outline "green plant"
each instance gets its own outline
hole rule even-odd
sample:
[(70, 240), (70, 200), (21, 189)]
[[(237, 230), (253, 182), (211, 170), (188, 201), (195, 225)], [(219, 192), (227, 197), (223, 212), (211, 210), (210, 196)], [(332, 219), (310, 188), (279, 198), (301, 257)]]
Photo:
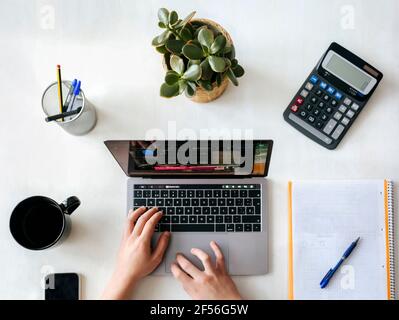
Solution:
[(191, 20), (195, 14), (195, 12), (190, 13), (185, 19), (179, 19), (178, 14), (174, 11), (169, 12), (166, 8), (161, 8), (158, 12), (159, 21), (158, 26), (164, 30), (161, 34), (155, 37), (152, 42), (157, 51), (164, 55), (164, 61), (168, 70), (165, 77), (165, 81), (162, 85), (160, 91), (161, 96), (166, 97), (174, 97), (184, 92), (187, 96), (192, 97), (195, 93), (198, 87), (211, 91), (216, 86), (220, 86), (227, 76), (235, 86), (238, 86), (238, 78), (244, 75), (244, 69), (239, 65), (235, 55), (235, 50), (233, 45), (228, 42), (225, 36), (220, 31), (209, 25), (199, 22)]

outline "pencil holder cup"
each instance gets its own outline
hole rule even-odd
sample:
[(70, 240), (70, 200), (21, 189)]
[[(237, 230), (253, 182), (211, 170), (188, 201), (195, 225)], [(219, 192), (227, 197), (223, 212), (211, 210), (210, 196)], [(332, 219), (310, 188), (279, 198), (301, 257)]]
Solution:
[[(86, 98), (83, 91), (81, 90), (76, 96), (74, 104), (74, 109), (81, 108), (79, 113), (54, 121), (67, 132), (73, 135), (83, 135), (88, 133), (95, 127), (97, 120), (96, 112), (94, 107)], [(58, 98), (58, 85), (56, 81), (47, 87), (42, 96), (42, 108), (47, 118), (61, 113)], [(69, 92), (72, 84), (71, 81), (62, 81), (62, 96), (66, 98)]]

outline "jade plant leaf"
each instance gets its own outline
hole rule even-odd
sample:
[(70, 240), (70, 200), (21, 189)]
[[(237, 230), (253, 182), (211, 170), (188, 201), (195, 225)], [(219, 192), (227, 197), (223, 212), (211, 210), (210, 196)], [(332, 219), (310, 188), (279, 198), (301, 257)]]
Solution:
[(184, 46), (185, 42), (181, 40), (171, 39), (170, 39), (166, 41), (165, 46), (168, 51), (174, 54), (179, 55), (181, 54), (183, 46)]
[(183, 48), (182, 51), (185, 57), (186, 57), (191, 60), (199, 60), (203, 58), (203, 53), (202, 49), (195, 45), (191, 43), (188, 43), (190, 44), (186, 44)]
[(231, 69), (228, 69), (227, 74), (227, 75), (232, 83), (236, 86), (238, 86), (238, 81), (236, 77)]
[(216, 54), (218, 53), (225, 48), (227, 42), (225, 37), (222, 35), (218, 35), (215, 40), (212, 44), (210, 48), (210, 53), (212, 54)]
[(212, 91), (213, 87), (210, 81), (208, 80), (200, 80), (199, 83), (201, 86), (203, 88), (208, 91)]
[(164, 31), (164, 32), (153, 39), (152, 44), (153, 46), (157, 47), (165, 45), (167, 39), (170, 37), (171, 33), (169, 30)]
[(196, 13), (195, 11), (194, 11), (189, 14), (189, 15), (176, 25), (176, 28), (184, 28), (187, 24), (193, 17)]
[(224, 71), (226, 67), (226, 62), (224, 58), (213, 56), (209, 56), (208, 58), (210, 66), (211, 67), (213, 71), (220, 73)]
[(187, 86), (187, 81), (183, 79), (182, 79), (178, 82), (179, 88), (179, 94), (183, 93), (186, 90)]
[(168, 18), (169, 22), (170, 25), (173, 26), (178, 22), (178, 15), (176, 11), (171, 11), (169, 14)]
[(182, 76), (182, 79), (190, 81), (196, 81), (200, 79), (201, 77), (201, 67), (198, 65), (191, 65), (187, 70)]
[(160, 8), (158, 11), (158, 15), (159, 21), (166, 25), (170, 24), (169, 23), (169, 11), (165, 8)]
[(214, 41), (214, 36), (212, 31), (207, 28), (203, 28), (199, 31), (198, 36), (198, 40), (202, 46), (206, 47), (209, 49), (210, 49)]
[(171, 86), (165, 83), (163, 83), (160, 89), (160, 95), (163, 97), (169, 98), (177, 96), (179, 93), (179, 84), (177, 83)]
[(180, 36), (183, 41), (187, 42), (193, 39), (193, 36), (190, 30), (191, 29), (184, 27), (186, 28), (183, 28), (180, 32)]
[(202, 79), (205, 80), (210, 80), (212, 78), (213, 72), (212, 68), (210, 67), (208, 59), (205, 59), (205, 60), (201, 62), (202, 75)]
[(160, 20), (158, 24), (159, 27), (164, 29), (168, 27), (162, 22)]
[(242, 68), (243, 67), (237, 64), (235, 68), (232, 68), (232, 70), (234, 74), (237, 78), (242, 77), (245, 73), (244, 69)]
[(165, 77), (165, 83), (169, 85), (173, 85), (179, 81), (180, 77), (180, 75), (176, 72), (172, 70), (168, 70)]
[(156, 49), (159, 53), (164, 54), (168, 53), (168, 51), (165, 46), (158, 46), (160, 47), (156, 47)]
[(188, 68), (193, 65), (199, 65), (201, 64), (201, 60), (189, 60), (187, 65), (187, 69)]
[(185, 69), (185, 67), (183, 59), (176, 55), (172, 55), (170, 59), (170, 63), (171, 69), (180, 75), (182, 75)]
[(190, 97), (194, 96), (195, 92), (196, 92), (195, 89), (194, 89), (190, 86), (189, 85), (186, 87), (186, 91), (185, 92), (188, 97)]

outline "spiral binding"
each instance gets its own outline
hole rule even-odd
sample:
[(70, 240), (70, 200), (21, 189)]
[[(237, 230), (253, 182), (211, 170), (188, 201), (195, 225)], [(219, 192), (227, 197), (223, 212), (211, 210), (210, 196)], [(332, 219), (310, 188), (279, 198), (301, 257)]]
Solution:
[(396, 300), (396, 294), (395, 271), (395, 257), (394, 234), (394, 197), (393, 182), (389, 181), (387, 186), (388, 204), (388, 229), (389, 251), (389, 260), (390, 262), (389, 269), (391, 277), (390, 278), (390, 291), (391, 299)]

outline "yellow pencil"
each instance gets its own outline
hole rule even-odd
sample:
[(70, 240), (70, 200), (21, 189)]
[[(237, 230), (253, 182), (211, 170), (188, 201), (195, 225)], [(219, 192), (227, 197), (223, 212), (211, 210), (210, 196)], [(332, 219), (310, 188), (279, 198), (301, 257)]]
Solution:
[[(63, 104), (62, 87), (61, 69), (61, 66), (59, 65), (57, 65), (57, 77), (58, 93), (59, 105), (60, 109), (60, 113), (63, 113)], [(62, 121), (64, 121), (63, 117), (61, 120)]]

